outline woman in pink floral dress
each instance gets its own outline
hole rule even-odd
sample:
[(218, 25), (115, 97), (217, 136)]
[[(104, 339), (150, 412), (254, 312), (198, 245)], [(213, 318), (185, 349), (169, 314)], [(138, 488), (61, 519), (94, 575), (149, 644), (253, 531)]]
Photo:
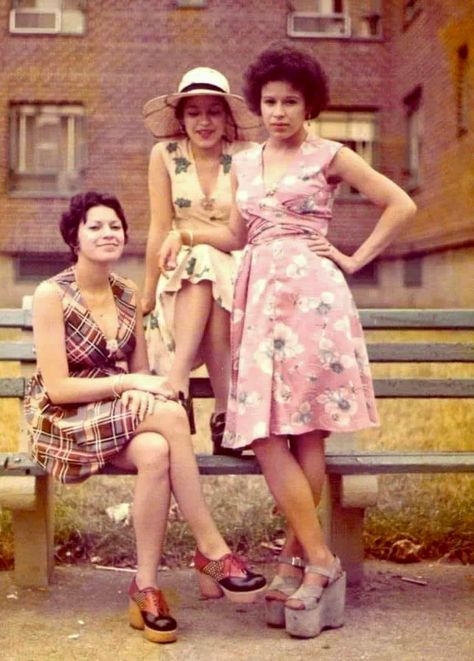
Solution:
[[(236, 205), (228, 228), (217, 233), (195, 232), (194, 243), (207, 243), (226, 251), (246, 246), (235, 288), (232, 321), (232, 377), (224, 444), (232, 448), (253, 447), (272, 494), (288, 521), (288, 535), (279, 560), (278, 572), (266, 596), (267, 622), (274, 626), (285, 626), (289, 634), (306, 638), (318, 635), (322, 628), (343, 625), (345, 573), (327, 546), (315, 514), (324, 478), (324, 439), (331, 431), (353, 431), (378, 424), (366, 349), (358, 316), (343, 273), (354, 273), (383, 251), (416, 210), (414, 203), (397, 185), (371, 168), (363, 159), (340, 143), (307, 136), (304, 121), (317, 116), (328, 100), (325, 76), (316, 60), (294, 49), (284, 48), (264, 51), (246, 73), (246, 99), (251, 110), (259, 113), (270, 136), (263, 145), (246, 150), (234, 158), (233, 171)], [(382, 214), (371, 234), (351, 257), (343, 254), (326, 240), (336, 185), (344, 180), (381, 208)], [(171, 267), (184, 236), (169, 236), (161, 252), (162, 267)]]

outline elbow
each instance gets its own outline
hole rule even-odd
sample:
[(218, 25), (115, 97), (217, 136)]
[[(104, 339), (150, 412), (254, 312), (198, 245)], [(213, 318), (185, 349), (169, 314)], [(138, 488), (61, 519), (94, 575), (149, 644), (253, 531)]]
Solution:
[(417, 206), (414, 201), (410, 198), (407, 202), (407, 208), (406, 210), (407, 220), (413, 218), (416, 214), (418, 209)]

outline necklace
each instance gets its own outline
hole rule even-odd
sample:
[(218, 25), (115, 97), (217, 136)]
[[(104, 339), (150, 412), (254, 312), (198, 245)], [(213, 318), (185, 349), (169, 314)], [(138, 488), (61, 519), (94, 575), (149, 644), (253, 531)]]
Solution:
[(206, 195), (200, 200), (200, 204), (202, 208), (206, 211), (211, 211), (214, 209), (215, 205), (215, 199)]

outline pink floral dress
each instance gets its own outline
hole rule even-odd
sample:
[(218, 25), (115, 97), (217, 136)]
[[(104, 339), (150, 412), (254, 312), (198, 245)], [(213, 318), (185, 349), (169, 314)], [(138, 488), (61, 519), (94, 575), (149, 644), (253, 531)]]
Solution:
[(303, 143), (295, 160), (274, 189), (265, 191), (262, 173), (263, 146), (251, 148), (233, 158), (238, 181), (237, 203), (248, 228), (248, 243), (244, 251), (235, 287), (232, 320), (232, 377), (224, 445), (231, 448), (245, 447), (257, 439), (274, 435), (297, 435), (317, 429), (329, 432), (352, 431), (379, 425), (363, 333), (353, 299), (341, 270), (331, 260), (316, 255), (307, 245), (307, 237), (316, 230), (326, 235), (331, 216), (336, 183), (328, 179), (327, 168), (342, 144), (309, 136)]

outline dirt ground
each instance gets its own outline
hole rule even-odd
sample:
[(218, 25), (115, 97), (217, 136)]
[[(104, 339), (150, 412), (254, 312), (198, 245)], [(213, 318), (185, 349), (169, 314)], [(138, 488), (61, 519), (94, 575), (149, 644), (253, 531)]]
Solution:
[[(163, 661), (304, 661), (308, 660), (369, 661), (461, 661), (474, 659), (474, 566), (431, 564), (400, 565), (370, 560), (366, 564), (366, 581), (363, 586), (348, 588), (346, 623), (342, 629), (326, 631), (316, 638), (309, 640), (292, 639), (283, 631), (265, 627), (262, 599), (251, 605), (239, 606), (224, 600), (200, 601), (192, 569), (174, 570), (160, 573), (160, 580), (179, 624), (179, 639), (175, 644), (158, 646), (143, 639), (141, 633), (130, 629), (126, 620), (126, 592), (130, 578), (130, 574), (99, 570), (85, 566), (57, 568), (53, 585), (46, 589), (16, 589), (10, 572), (0, 572), (0, 658), (4, 661), (68, 660), (93, 661), (133, 661), (137, 659), (159, 659)], [(425, 581), (426, 585), (409, 582), (405, 578)], [(270, 576), (272, 568), (265, 566), (262, 570)]]

